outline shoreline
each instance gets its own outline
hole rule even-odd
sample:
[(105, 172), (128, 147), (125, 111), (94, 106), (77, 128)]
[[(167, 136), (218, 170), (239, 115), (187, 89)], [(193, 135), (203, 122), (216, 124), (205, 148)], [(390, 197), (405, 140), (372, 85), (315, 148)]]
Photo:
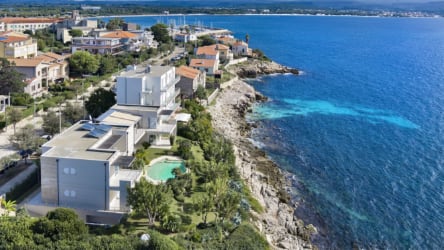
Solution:
[(245, 116), (253, 104), (264, 100), (265, 98), (260, 94), (250, 85), (244, 81), (240, 80), (235, 80), (231, 86), (221, 90), (216, 99), (216, 104), (207, 108), (212, 117), (212, 122), (214, 129), (232, 141), (236, 158), (236, 164), (240, 174), (249, 188), (253, 196), (257, 199), (264, 209), (264, 213), (259, 214), (252, 212), (257, 219), (254, 223), (262, 234), (264, 234), (267, 240), (273, 249), (318, 249), (310, 241), (311, 235), (318, 231), (312, 224), (304, 225), (303, 221), (294, 215), (297, 205), (291, 202), (288, 192), (291, 188), (291, 184), (288, 178), (288, 173), (282, 170), (267, 156), (265, 152), (253, 145), (250, 138), (252, 125), (247, 122)]
[(86, 16), (87, 19), (94, 19), (124, 17), (173, 17), (196, 16), (291, 16), (314, 17), (341, 17), (364, 18), (411, 18), (415, 19), (420, 18), (432, 19), (439, 18), (443, 18), (443, 16), (436, 15), (434, 16), (391, 16), (369, 15), (342, 15), (320, 14), (298, 14), (294, 13), (270, 14), (251, 14), (247, 13), (243, 14), (213, 14), (201, 13), (185, 14), (179, 13), (177, 14), (171, 14), (167, 15), (163, 14), (152, 14), (130, 15), (122, 15), (92, 16), (90, 17)]

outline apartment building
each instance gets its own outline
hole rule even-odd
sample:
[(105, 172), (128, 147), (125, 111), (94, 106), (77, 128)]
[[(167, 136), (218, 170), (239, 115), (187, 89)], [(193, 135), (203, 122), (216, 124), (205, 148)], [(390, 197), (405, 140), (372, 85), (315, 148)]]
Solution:
[(37, 56), (37, 41), (29, 36), (29, 35), (17, 32), (8, 31), (0, 33), (0, 57), (11, 58), (29, 58)]

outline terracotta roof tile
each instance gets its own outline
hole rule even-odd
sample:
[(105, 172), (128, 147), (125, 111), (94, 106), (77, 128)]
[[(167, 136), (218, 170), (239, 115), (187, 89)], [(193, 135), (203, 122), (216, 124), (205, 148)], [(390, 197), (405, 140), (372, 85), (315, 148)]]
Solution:
[(201, 67), (210, 68), (215, 66), (216, 60), (212, 59), (191, 59), (190, 66), (191, 67)]
[(1, 22), (14, 24), (12, 23), (54, 23), (59, 22), (63, 20), (62, 18), (32, 18), (14, 17), (5, 17), (7, 18), (1, 18), (0, 21)]
[(127, 31), (114, 31), (109, 33), (108, 33), (101, 36), (101, 37), (110, 38), (133, 38), (137, 36), (137, 35)]
[(8, 59), (10, 62), (15, 64), (15, 66), (20, 67), (35, 67), (42, 63), (43, 63), (44, 60), (43, 59), (35, 58), (30, 58), (26, 59)]
[(18, 42), (25, 41), (29, 39), (28, 37), (12, 36), (9, 35), (3, 36), (0, 35), (0, 42), (7, 43)]
[(186, 66), (180, 66), (180, 67), (176, 69), (176, 74), (187, 78), (194, 79), (200, 74), (200, 71), (196, 69)]

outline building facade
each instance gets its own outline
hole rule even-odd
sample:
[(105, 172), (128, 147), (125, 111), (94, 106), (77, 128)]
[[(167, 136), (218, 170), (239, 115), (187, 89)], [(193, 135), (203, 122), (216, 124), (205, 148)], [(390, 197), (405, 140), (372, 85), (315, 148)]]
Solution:
[[(110, 111), (117, 111), (134, 115), (141, 116), (140, 128), (143, 129), (145, 140), (156, 146), (170, 146), (169, 137), (176, 134), (176, 122), (172, 116), (179, 106), (179, 103), (176, 103), (176, 99), (180, 93), (180, 89), (176, 89), (176, 84), (180, 81), (180, 77), (176, 75), (174, 67), (164, 66), (150, 66), (143, 68), (138, 68), (135, 66), (129, 66), (125, 72), (118, 76), (116, 85), (117, 89), (117, 104), (110, 109)], [(99, 117), (99, 119), (105, 118), (106, 114)]]
[(0, 18), (0, 31), (6, 31), (23, 32), (28, 30), (33, 32), (33, 34), (36, 30), (45, 29), (50, 29), (54, 30), (59, 22), (63, 22), (63, 18), (33, 18), (11, 17), (6, 17), (4, 18)]
[(11, 58), (29, 58), (37, 56), (37, 40), (33, 39), (28, 35), (21, 33), (8, 31), (0, 33), (0, 57)]
[(179, 82), (176, 87), (180, 88), (181, 97), (185, 98), (193, 98), (198, 86), (202, 86), (205, 87), (206, 73), (190, 67), (186, 66), (180, 66), (180, 67), (176, 69), (176, 74), (180, 76), (181, 77)]
[(72, 39), (72, 43), (71, 50), (73, 54), (77, 51), (87, 51), (93, 54), (103, 54), (101, 55), (107, 54), (114, 55), (122, 52), (124, 45), (120, 41), (120, 39), (116, 38), (94, 37), (76, 37)]

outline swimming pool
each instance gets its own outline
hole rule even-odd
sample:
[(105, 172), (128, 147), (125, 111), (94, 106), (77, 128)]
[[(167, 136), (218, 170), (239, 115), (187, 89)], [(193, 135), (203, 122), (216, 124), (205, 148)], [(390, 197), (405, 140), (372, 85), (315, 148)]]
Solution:
[(147, 169), (146, 173), (147, 177), (155, 182), (164, 182), (171, 178), (175, 178), (175, 175), (172, 173), (173, 169), (178, 168), (184, 173), (186, 172), (185, 162), (182, 160), (178, 159), (162, 158), (163, 159), (159, 159), (153, 160), (153, 161)]

